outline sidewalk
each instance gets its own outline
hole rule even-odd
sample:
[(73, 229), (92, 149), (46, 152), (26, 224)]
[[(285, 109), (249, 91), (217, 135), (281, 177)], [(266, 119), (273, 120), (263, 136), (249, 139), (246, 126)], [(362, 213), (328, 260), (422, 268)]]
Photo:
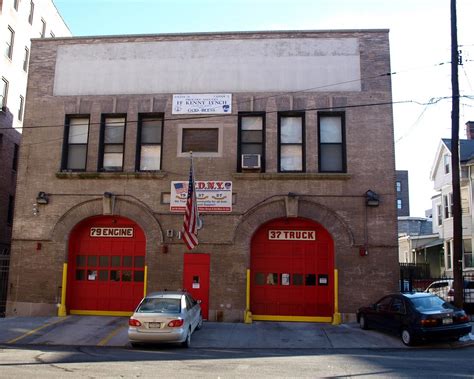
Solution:
[[(335, 326), (329, 324), (278, 322), (255, 322), (251, 324), (205, 322), (202, 330), (195, 332), (192, 337), (192, 348), (219, 348), (240, 349), (244, 348), (289, 349), (330, 349), (359, 348), (377, 349), (386, 348), (408, 348), (395, 336), (371, 330), (363, 330), (355, 323), (344, 324)], [(127, 334), (128, 317), (84, 316), (69, 316), (65, 317), (13, 317), (0, 319), (0, 345), (58, 345), (81, 346), (102, 346), (125, 347), (129, 346)], [(474, 346), (474, 335), (470, 334), (460, 341), (452, 343), (437, 343), (420, 345), (424, 347), (451, 348), (455, 347)]]

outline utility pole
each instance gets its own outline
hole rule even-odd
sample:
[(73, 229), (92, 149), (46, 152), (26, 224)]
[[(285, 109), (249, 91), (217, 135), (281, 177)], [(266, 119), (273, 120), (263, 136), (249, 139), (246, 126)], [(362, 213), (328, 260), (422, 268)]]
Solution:
[(463, 308), (463, 283), (462, 260), (462, 215), (460, 189), (460, 174), (459, 135), (459, 94), (458, 71), (459, 57), (458, 53), (457, 30), (456, 0), (451, 0), (451, 70), (452, 92), (452, 129), (451, 148), (452, 184), (453, 202), (452, 206), (453, 228), (453, 252), (452, 250), (453, 264), (454, 298), (454, 302), (457, 307)]

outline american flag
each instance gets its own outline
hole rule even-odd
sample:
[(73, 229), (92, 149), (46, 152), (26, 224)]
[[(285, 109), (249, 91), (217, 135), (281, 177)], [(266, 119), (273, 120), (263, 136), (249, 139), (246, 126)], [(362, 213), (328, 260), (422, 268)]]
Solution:
[(174, 183), (175, 190), (176, 194), (180, 195), (180, 194), (188, 192), (187, 191), (185, 185), (182, 183)]
[(194, 177), (192, 159), (191, 157), (191, 164), (190, 168), (188, 189), (186, 205), (184, 218), (183, 229), (183, 239), (188, 249), (191, 250), (198, 245), (197, 230), (197, 224), (199, 216), (197, 205), (196, 194), (194, 182)]

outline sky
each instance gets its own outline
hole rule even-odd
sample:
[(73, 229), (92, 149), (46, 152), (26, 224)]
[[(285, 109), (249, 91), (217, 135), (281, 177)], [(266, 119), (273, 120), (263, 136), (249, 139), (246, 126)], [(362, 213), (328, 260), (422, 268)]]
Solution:
[[(53, 0), (74, 36), (236, 31), (354, 29), (370, 29), (377, 28), (390, 29), (391, 62), (393, 101), (414, 101), (410, 103), (394, 104), (394, 114), (396, 169), (409, 171), (410, 203), (410, 215), (423, 217), (426, 210), (431, 208), (431, 198), (435, 193), (429, 176), (441, 138), (451, 138), (451, 73), (450, 0), (106, 0)], [(463, 62), (459, 67), (460, 103), (460, 138), (466, 138), (465, 123), (474, 119), (474, 0), (457, 0), (458, 42)]]

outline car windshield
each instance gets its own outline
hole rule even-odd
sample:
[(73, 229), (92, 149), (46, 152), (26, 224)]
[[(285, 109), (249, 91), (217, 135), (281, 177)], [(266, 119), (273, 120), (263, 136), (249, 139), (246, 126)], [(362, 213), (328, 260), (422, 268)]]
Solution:
[(181, 299), (161, 298), (145, 298), (137, 310), (137, 312), (142, 313), (180, 313), (181, 309)]
[(447, 309), (453, 309), (453, 307), (442, 299), (437, 296), (425, 296), (427, 297), (412, 298), (411, 300), (417, 311), (431, 311)]

